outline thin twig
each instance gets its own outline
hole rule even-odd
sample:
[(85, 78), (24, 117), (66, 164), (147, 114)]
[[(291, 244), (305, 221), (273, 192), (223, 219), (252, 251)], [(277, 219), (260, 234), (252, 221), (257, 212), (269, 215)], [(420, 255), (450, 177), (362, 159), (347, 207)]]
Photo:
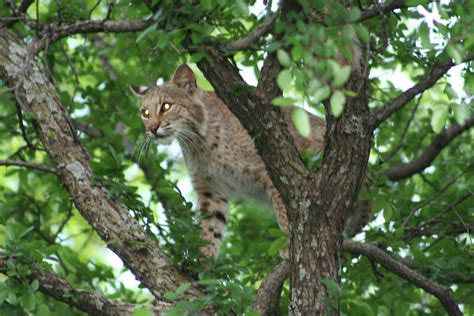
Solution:
[(28, 168), (48, 172), (53, 174), (58, 175), (58, 174), (57, 170), (53, 168), (43, 164), (29, 162), (18, 160), (12, 160), (8, 159), (6, 160), (0, 160), (0, 166), (15, 166)]
[(421, 94), (417, 101), (415, 106), (412, 111), (403, 131), (399, 141), (396, 147), (384, 157), (380, 160), (380, 165), (386, 162), (396, 155), (396, 153), (402, 148), (404, 144), (404, 140), (409, 128), (409, 127), (415, 116), (415, 114), (418, 108), (423, 94)]
[(156, 23), (156, 21), (150, 19), (148, 20), (121, 20), (117, 21), (109, 20), (105, 21), (99, 20), (78, 21), (70, 24), (50, 24), (46, 25), (41, 33), (28, 47), (29, 51), (34, 54), (42, 50), (49, 44), (69, 35), (102, 32), (116, 33), (125, 32), (131, 32), (140, 31), (145, 29), (154, 23)]
[(431, 165), (431, 164), (442, 150), (451, 143), (452, 140), (474, 126), (474, 115), (462, 125), (454, 124), (436, 136), (432, 143), (424, 150), (422, 154), (412, 161), (394, 166), (392, 166), (383, 173), (392, 181), (398, 181), (404, 179), (422, 171)]
[(250, 49), (260, 38), (268, 33), (274, 26), (275, 20), (276, 22), (277, 14), (273, 15), (267, 16), (263, 22), (257, 26), (245, 36), (239, 39), (232, 42), (226, 44), (222, 46), (224, 50), (230, 51)]
[(403, 222), (402, 227), (407, 228), (408, 228), (407, 225), (410, 220), (416, 212), (417, 211), (430, 203), (437, 198), (453, 184), (473, 166), (471, 165), (470, 165), (466, 168), (459, 174), (450, 181), (443, 187), (433, 196), (430, 199), (426, 200), (411, 210), (409, 214), (405, 219)]
[[(376, 110), (371, 116), (371, 124), (373, 129), (377, 128), (382, 122), (402, 108), (410, 101), (420, 93), (434, 86), (440, 78), (443, 76), (456, 64), (450, 60), (449, 61), (439, 62), (434, 64), (431, 71), (423, 77), (423, 79), (418, 82), (412, 87), (401, 94), (388, 104)], [(462, 62), (468, 62), (474, 59), (474, 55), (470, 55)]]

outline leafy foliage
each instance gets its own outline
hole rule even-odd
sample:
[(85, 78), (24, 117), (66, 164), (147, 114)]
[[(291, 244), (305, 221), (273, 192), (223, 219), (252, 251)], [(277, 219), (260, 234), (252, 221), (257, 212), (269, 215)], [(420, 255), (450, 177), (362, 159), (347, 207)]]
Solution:
[[(225, 42), (241, 38), (258, 24), (263, 13), (256, 12), (254, 1), (206, 0), (194, 6), (164, 0), (154, 14), (141, 1), (119, 2), (112, 4), (90, 1), (43, 1), (29, 8), (26, 15), (40, 23), (63, 22), (92, 19), (128, 20), (150, 18), (165, 22), (163, 28), (152, 26), (139, 33), (107, 34), (83, 34), (58, 40), (40, 54), (39, 61), (54, 83), (62, 101), (79, 129), (79, 139), (90, 155), (97, 186), (108, 187), (111, 197), (123, 203), (180, 268), (193, 275), (206, 290), (207, 295), (191, 302), (180, 299), (190, 285), (184, 283), (174, 292), (166, 293), (165, 298), (178, 303), (170, 315), (197, 314), (200, 308), (217, 303), (221, 313), (252, 314), (251, 305), (259, 285), (279, 259), (279, 251), (287, 246), (287, 238), (278, 229), (274, 215), (249, 204), (235, 202), (220, 255), (216, 262), (207, 261), (200, 255), (199, 220), (192, 203), (193, 194), (182, 194), (180, 188), (186, 187), (181, 156), (154, 147), (142, 160), (133, 155), (135, 144), (143, 133), (136, 100), (128, 90), (129, 84), (144, 85), (169, 80), (177, 65), (184, 61), (195, 63), (206, 57), (200, 48), (210, 40)], [(466, 314), (474, 313), (472, 298), (474, 271), (472, 232), (474, 220), (472, 201), (474, 182), (472, 151), (473, 132), (469, 131), (456, 138), (424, 172), (399, 182), (391, 182), (383, 174), (388, 167), (414, 160), (446, 126), (465, 123), (473, 111), (474, 76), (471, 62), (458, 67), (458, 73), (439, 82), (386, 121), (375, 131), (370, 163), (370, 187), (366, 197), (374, 201), (372, 221), (357, 238), (365, 242), (380, 244), (405, 260), (414, 269), (450, 289)], [(305, 105), (319, 115), (327, 113), (322, 103), (329, 102), (332, 115), (339, 116), (344, 109), (345, 100), (355, 92), (342, 89), (350, 74), (348, 66), (338, 63), (343, 56), (351, 61), (355, 42), (371, 48), (370, 107), (374, 110), (386, 104), (407, 88), (401, 81), (418, 82), (436, 62), (450, 58), (459, 64), (473, 51), (472, 27), (474, 18), (474, 3), (427, 3), (357, 23), (363, 13), (356, 5), (347, 13), (340, 3), (329, 6), (324, 21), (312, 21), (310, 12), (323, 10), (324, 1), (301, 1), (302, 11), (276, 23), (276, 37), (265, 38), (253, 49), (234, 54), (237, 65), (248, 67), (259, 77), (259, 64), (267, 53), (275, 52), (283, 68), (276, 80), (285, 95), (272, 101), (276, 106)], [(0, 169), (0, 259), (7, 261), (7, 269), (0, 274), (0, 315), (23, 314), (58, 315), (83, 313), (40, 293), (38, 281), (30, 277), (33, 265), (56, 272), (76, 287), (132, 303), (152, 302), (148, 291), (129, 286), (130, 272), (111, 263), (120, 260), (105, 251), (105, 245), (78, 213), (70, 197), (56, 177), (37, 170), (11, 167)], [(331, 299), (339, 302), (343, 315), (444, 315), (445, 311), (435, 298), (365, 258), (344, 254), (341, 286), (327, 281)], [(17, 113), (19, 106), (10, 92), (0, 95), (0, 158), (22, 160), (53, 165), (35, 134), (35, 127), (28, 113), (23, 112), (21, 126)], [(293, 112), (293, 119), (302, 136), (310, 132), (307, 113), (298, 109)], [(13, 29), (27, 42), (36, 32), (18, 22)], [(322, 154), (308, 153), (304, 157), (308, 167), (319, 168)], [(289, 286), (285, 283), (280, 304), (283, 314), (287, 311)], [(195, 52), (187, 56), (184, 49), (186, 33), (189, 37), (188, 49)], [(210, 86), (201, 75), (198, 79), (200, 86), (209, 90)], [(1, 5), (0, 17), (10, 16), (10, 10)], [(367, 8), (373, 1), (358, 1)], [(453, 81), (463, 77), (463, 85)], [(0, 80), (0, 89), (6, 88)]]

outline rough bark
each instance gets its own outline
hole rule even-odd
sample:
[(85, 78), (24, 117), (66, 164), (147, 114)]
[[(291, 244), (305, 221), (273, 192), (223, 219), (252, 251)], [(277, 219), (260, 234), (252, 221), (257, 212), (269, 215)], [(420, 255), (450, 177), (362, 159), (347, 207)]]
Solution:
[[(14, 92), (17, 100), (25, 111), (29, 112), (32, 118), (37, 124), (37, 133), (55, 166), (56, 171), (65, 187), (69, 192), (78, 210), (99, 235), (111, 250), (115, 252), (152, 293), (155, 297), (160, 298), (167, 291), (174, 291), (180, 284), (191, 281), (185, 275), (181, 274), (165, 254), (144, 232), (142, 228), (129, 214), (127, 208), (116, 201), (107, 197), (107, 188), (92, 184), (93, 175), (88, 162), (89, 158), (87, 152), (80, 144), (76, 136), (76, 132), (53, 86), (42, 72), (19, 39), (9, 30), (0, 28), (0, 77)], [(199, 288), (194, 285), (184, 295), (188, 297), (195, 296), (202, 294)]]
[(217, 51), (208, 49), (206, 58), (199, 63), (200, 68), (211, 83), (215, 90), (254, 138), (257, 149), (264, 161), (268, 172), (275, 186), (280, 193), (287, 208), (290, 221), (291, 298), (290, 313), (294, 315), (320, 315), (325, 311), (327, 291), (322, 280), (327, 279), (339, 281), (340, 253), (344, 215), (354, 201), (367, 164), (371, 138), (371, 129), (369, 123), (368, 101), (365, 84), (361, 85), (366, 79), (360, 66), (349, 79), (347, 89), (358, 92), (358, 96), (347, 99), (346, 109), (340, 118), (329, 117), (323, 166), (317, 174), (311, 174), (304, 166), (288, 134), (286, 126), (281, 117), (279, 109), (265, 102), (272, 99), (264, 96), (265, 89), (261, 88), (258, 96), (247, 86), (233, 66)]
[(276, 312), (275, 309), (279, 309), (277, 302), (279, 302), (279, 298), (281, 294), (282, 287), (285, 280), (288, 277), (290, 270), (289, 262), (285, 260), (279, 263), (267, 276), (263, 282), (260, 286), (256, 297), (253, 305), (253, 309), (258, 312), (262, 315), (272, 315)]
[[(30, 280), (37, 280), (39, 285), (39, 291), (43, 293), (91, 315), (108, 315), (119, 316), (132, 315), (135, 310), (142, 308), (151, 309), (154, 315), (162, 315), (164, 311), (168, 310), (172, 307), (172, 303), (162, 302), (154, 302), (154, 306), (127, 303), (107, 298), (92, 292), (73, 287), (69, 282), (59, 277), (54, 273), (46, 271), (42, 271), (36, 267), (32, 267), (32, 272), (30, 276)], [(5, 272), (7, 265), (7, 260), (0, 259), (0, 272)]]

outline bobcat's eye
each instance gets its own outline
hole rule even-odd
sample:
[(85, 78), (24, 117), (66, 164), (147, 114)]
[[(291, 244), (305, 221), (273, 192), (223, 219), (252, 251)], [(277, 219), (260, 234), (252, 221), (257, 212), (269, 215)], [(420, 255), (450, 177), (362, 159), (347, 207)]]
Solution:
[(148, 109), (143, 109), (142, 108), (141, 113), (144, 118), (149, 118), (149, 114), (150, 114)]
[(162, 107), (162, 109), (161, 109), (163, 113), (169, 111), (171, 108), (172, 106), (173, 105), (167, 102), (165, 102)]

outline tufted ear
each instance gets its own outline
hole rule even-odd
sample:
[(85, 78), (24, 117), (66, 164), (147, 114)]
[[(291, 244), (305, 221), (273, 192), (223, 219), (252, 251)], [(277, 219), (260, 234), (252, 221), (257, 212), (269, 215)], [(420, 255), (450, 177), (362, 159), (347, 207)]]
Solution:
[(175, 73), (171, 82), (180, 88), (185, 90), (190, 94), (194, 93), (197, 87), (195, 75), (189, 66), (185, 64), (182, 64), (182, 65), (178, 67)]
[(141, 97), (149, 90), (149, 87), (143, 87), (132, 85), (129, 86), (130, 89), (136, 96)]

